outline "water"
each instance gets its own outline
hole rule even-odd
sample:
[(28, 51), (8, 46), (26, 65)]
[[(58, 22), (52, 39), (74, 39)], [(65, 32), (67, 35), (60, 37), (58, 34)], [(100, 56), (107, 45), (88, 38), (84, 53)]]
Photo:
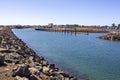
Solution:
[(14, 33), (25, 42), (26, 42), (28, 46), (35, 50), (38, 54), (45, 57), (50, 63), (54, 63), (61, 68), (67, 72), (68, 72), (78, 77), (78, 78), (82, 76), (89, 78), (91, 80), (120, 80), (120, 42), (109, 41), (105, 40), (101, 40), (97, 38), (95, 38), (104, 34), (100, 33), (91, 33), (88, 35), (84, 34), (86, 33), (75, 34), (77, 35), (64, 33), (54, 32), (36, 31), (32, 29), (13, 29)]

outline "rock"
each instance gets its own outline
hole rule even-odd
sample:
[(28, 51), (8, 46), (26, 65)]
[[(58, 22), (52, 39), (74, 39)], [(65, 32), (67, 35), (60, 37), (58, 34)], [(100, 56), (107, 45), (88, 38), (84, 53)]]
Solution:
[(63, 80), (61, 79), (60, 79), (55, 76), (53, 77), (54, 76), (50, 76), (50, 80)]
[(53, 68), (51, 69), (55, 68), (55, 64), (49, 64), (49, 68)]
[(29, 69), (31, 73), (36, 75), (39, 76), (41, 72), (37, 69), (33, 67), (31, 68), (29, 68)]
[(48, 62), (44, 60), (41, 61), (42, 66), (47, 66), (48, 64)]
[(9, 51), (5, 48), (0, 48), (0, 52), (6, 52)]
[(70, 77), (69, 74), (62, 72), (64, 73), (59, 73), (65, 77)]
[(101, 39), (109, 40), (116, 41), (120, 41), (120, 32), (111, 32), (107, 34), (99, 37)]
[(19, 63), (20, 60), (22, 60), (22, 56), (21, 56), (17, 53), (6, 53), (5, 56), (5, 61), (10, 63), (14, 62), (12, 63)]
[(49, 67), (44, 66), (42, 72), (43, 70), (43, 73), (48, 75), (49, 73), (49, 69), (50, 71)]
[(41, 74), (40, 77), (42, 80), (53, 80), (51, 79), (50, 78), (50, 77), (44, 74)]
[(27, 55), (26, 54), (24, 50), (20, 49), (21, 50), (17, 50), (16, 52), (21, 55), (22, 55), (25, 59)]
[(57, 76), (50, 76), (50, 79), (53, 80), (64, 80), (64, 77), (60, 75), (55, 75)]
[(29, 64), (32, 68), (33, 67), (37, 64), (33, 61), (33, 56), (30, 56), (28, 60), (29, 60)]
[(40, 71), (42, 71), (42, 66), (36, 66), (34, 67)]
[(16, 75), (15, 80), (28, 80), (30, 79), (23, 77), (17, 76)]
[(30, 55), (29, 60), (33, 61), (33, 58), (35, 57), (31, 56)]
[(29, 77), (29, 80), (39, 80), (34, 76), (33, 75)]
[(35, 63), (35, 66), (41, 66), (43, 65), (37, 62), (33, 62)]
[(40, 62), (44, 60), (44, 58), (42, 57), (40, 57), (36, 55), (34, 55), (33, 61), (35, 62), (42, 63)]
[(70, 80), (68, 77), (63, 80)]
[[(70, 78), (70, 80), (77, 80), (77, 78)], [(81, 80), (82, 80), (82, 79), (81, 78)], [(88, 80), (89, 80), (89, 79), (88, 78)]]
[(2, 54), (0, 54), (0, 65), (3, 64), (4, 64), (5, 56)]
[(31, 75), (28, 65), (22, 65), (20, 66), (16, 67), (18, 68), (13, 69), (12, 74), (13, 78), (15, 76), (25, 77), (29, 77)]
[(31, 67), (33, 68), (29, 68), (29, 69), (31, 73), (34, 73), (39, 70), (35, 69), (37, 68)]
[(0, 45), (2, 42), (2, 37), (0, 35)]

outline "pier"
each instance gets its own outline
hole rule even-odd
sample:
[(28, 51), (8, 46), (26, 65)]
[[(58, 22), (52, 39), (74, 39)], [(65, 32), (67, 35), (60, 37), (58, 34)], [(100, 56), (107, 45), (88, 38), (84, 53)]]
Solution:
[(98, 28), (91, 28), (93, 27), (84, 28), (72, 27), (73, 28), (65, 27), (53, 27), (51, 28), (38, 28), (40, 29), (35, 28), (35, 30), (49, 31), (58, 32), (72, 33), (82, 32), (87, 33), (104, 33), (109, 32)]

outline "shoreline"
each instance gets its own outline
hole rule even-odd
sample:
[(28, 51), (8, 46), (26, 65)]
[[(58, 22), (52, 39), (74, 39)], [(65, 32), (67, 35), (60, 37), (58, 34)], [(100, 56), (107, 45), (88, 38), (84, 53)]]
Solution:
[[(19, 55), (17, 60), (12, 59), (6, 60), (6, 59), (2, 62), (7, 65), (3, 67), (0, 67), (0, 70), (4, 68), (7, 68), (12, 65), (13, 66), (14, 66), (13, 68), (9, 68), (7, 72), (8, 72), (10, 73), (6, 74), (10, 76), (10, 80), (13, 80), (19, 77), (19, 79), (21, 78), (25, 78), (29, 80), (32, 78), (35, 78), (32, 80), (79, 80), (77, 79), (73, 76), (72, 76), (69, 74), (56, 67), (55, 64), (51, 64), (42, 57), (40, 56), (30, 48), (20, 39), (12, 32), (11, 28), (5, 27), (4, 28), (0, 30), (0, 37), (1, 35), (3, 39), (1, 44), (0, 47), (7, 50), (8, 52), (3, 51), (2, 53), (0, 50), (0, 54), (2, 54), (6, 57), (9, 53), (11, 53), (13, 58), (16, 58), (16, 55)], [(19, 74), (15, 71), (19, 71), (17, 67), (22, 68), (26, 67), (27, 70), (30, 74), (26, 76), (25, 74), (20, 73)], [(15, 54), (13, 57), (13, 54), (9, 51), (11, 51)], [(1, 75), (0, 76), (1, 77), (3, 77), (4, 74), (3, 74)], [(5, 79), (9, 77), (5, 76), (4, 76)], [(79, 79), (82, 80), (86, 80), (84, 79)], [(25, 66), (30, 66), (28, 67)], [(17, 68), (15, 68), (16, 66)], [(22, 76), (20, 75), (22, 74)]]

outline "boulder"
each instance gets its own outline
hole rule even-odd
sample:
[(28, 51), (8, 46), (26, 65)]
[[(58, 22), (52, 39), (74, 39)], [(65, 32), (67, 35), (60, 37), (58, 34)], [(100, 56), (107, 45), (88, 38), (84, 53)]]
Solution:
[(2, 42), (2, 37), (0, 35), (0, 45)]
[(39, 76), (40, 75), (40, 71), (37, 69), (33, 67), (31, 68), (29, 68), (29, 69), (31, 73), (36, 75)]
[(109, 40), (116, 41), (120, 41), (120, 32), (111, 32), (107, 34), (99, 37), (101, 39)]
[(43, 71), (44, 74), (49, 75), (49, 69), (50, 71), (49, 67), (44, 66), (42, 71)]
[(33, 62), (36, 64), (33, 66), (41, 66), (43, 65), (37, 62)]
[(36, 55), (34, 55), (33, 61), (36, 62), (41, 63), (42, 60), (44, 60), (44, 58)]
[(43, 68), (41, 64), (37, 63), (36, 63), (34, 67), (40, 71), (42, 71), (42, 67)]
[(62, 76), (66, 77), (70, 77), (70, 75), (66, 73), (62, 72), (64, 73), (60, 73)]
[(30, 79), (23, 77), (17, 76), (16, 75), (15, 80), (28, 80)]
[(22, 56), (17, 53), (6, 53), (5, 56), (5, 61), (11, 63), (19, 63), (20, 60), (22, 60)]
[(8, 49), (4, 48), (0, 48), (0, 52), (5, 53), (10, 52)]
[(31, 75), (29, 78), (29, 80), (38, 80), (35, 76)]
[(20, 66), (19, 66), (16, 68), (12, 70), (12, 74), (13, 78), (15, 76), (25, 77), (29, 77), (31, 75), (28, 65), (22, 65)]
[(63, 80), (70, 80), (68, 77)]
[(44, 60), (41, 61), (42, 66), (47, 66), (48, 64), (48, 62)]
[[(41, 80), (53, 80), (51, 79), (50, 78), (50, 77), (42, 73), (41, 74), (40, 76)], [(56, 80), (57, 80), (57, 79), (56, 78)]]
[(53, 68), (51, 69), (55, 68), (55, 64), (49, 64), (49, 68)]
[(2, 54), (0, 54), (0, 64), (4, 64), (5, 56)]

